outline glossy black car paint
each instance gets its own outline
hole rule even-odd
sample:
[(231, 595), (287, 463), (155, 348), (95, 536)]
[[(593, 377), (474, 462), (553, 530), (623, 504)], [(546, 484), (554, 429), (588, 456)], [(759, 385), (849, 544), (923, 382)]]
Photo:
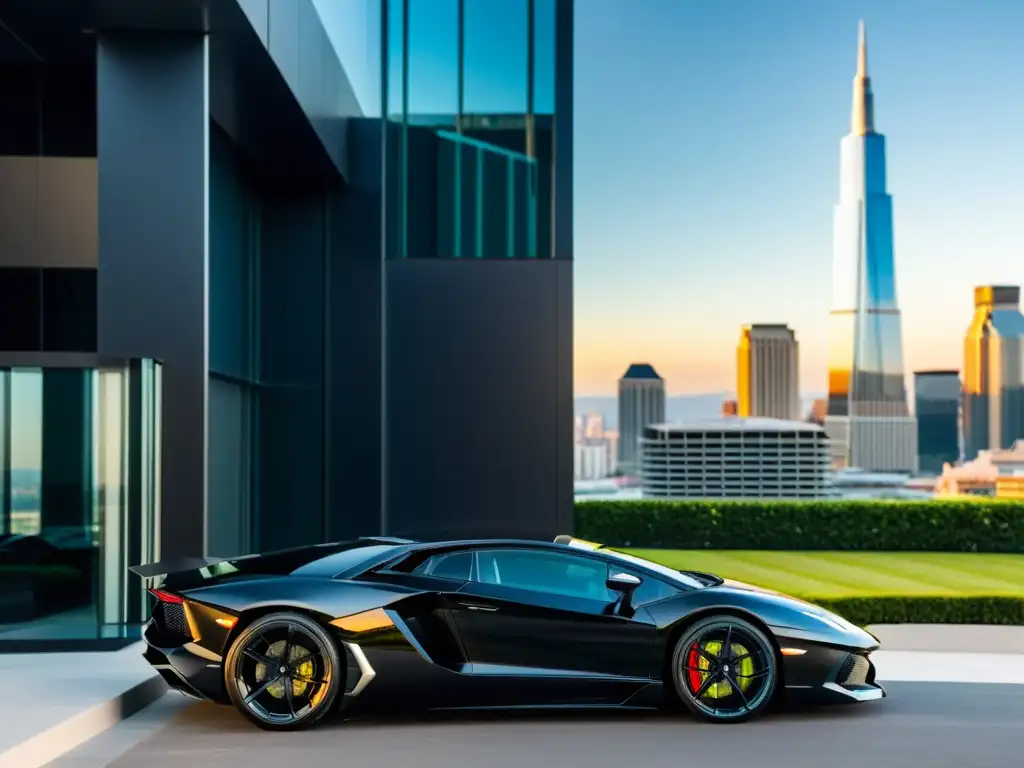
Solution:
[[(867, 656), (878, 647), (877, 639), (820, 608), (777, 593), (722, 579), (698, 588), (676, 584), (676, 594), (625, 610), (614, 604), (498, 585), (409, 572), (431, 555), (466, 550), (523, 549), (566, 553), (647, 579), (666, 581), (656, 566), (621, 559), (613, 552), (584, 544), (499, 540), (424, 544), (371, 538), (334, 552), (331, 545), (290, 551), (300, 565), (260, 572), (277, 554), (231, 561), (245, 567), (234, 574), (206, 576), (193, 562), (183, 571), (159, 565), (132, 569), (148, 576), (167, 573), (160, 588), (181, 598), (188, 638), (168, 633), (155, 615), (145, 629), (146, 657), (174, 688), (196, 697), (227, 702), (222, 663), (234, 636), (256, 617), (280, 610), (296, 610), (312, 616), (330, 628), (346, 652), (348, 667), (344, 707), (366, 709), (597, 706), (654, 707), (665, 703), (668, 665), (677, 639), (685, 628), (706, 615), (738, 615), (763, 629), (772, 640), (780, 666), (781, 688), (790, 696), (843, 703), (884, 697)], [(841, 673), (855, 682), (844, 687)]]

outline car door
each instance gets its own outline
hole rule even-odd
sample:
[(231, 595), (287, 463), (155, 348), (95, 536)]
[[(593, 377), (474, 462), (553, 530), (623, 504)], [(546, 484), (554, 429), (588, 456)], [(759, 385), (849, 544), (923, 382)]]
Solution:
[(639, 610), (630, 618), (611, 612), (617, 596), (605, 586), (610, 565), (600, 557), (541, 549), (501, 547), (474, 550), (470, 578), (452, 598), (453, 615), (467, 655), (475, 671), (546, 674), (564, 673), (637, 678), (649, 678), (655, 628), (646, 611)]

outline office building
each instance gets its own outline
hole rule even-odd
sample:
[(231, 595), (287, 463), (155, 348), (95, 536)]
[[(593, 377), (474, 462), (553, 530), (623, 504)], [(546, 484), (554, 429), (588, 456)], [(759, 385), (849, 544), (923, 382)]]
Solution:
[(502, 535), (548, 537), (572, 529), (573, 0), (156, 0), (98, 3), (81, 0), (0, 0), (0, 94), (5, 110), (0, 132), (0, 441), (4, 448), (0, 512), (5, 562), (20, 562), (42, 540), (77, 576), (46, 608), (28, 575), (0, 608), (0, 648), (11, 620), (28, 639), (47, 616), (77, 611), (83, 621), (64, 637), (97, 638), (140, 618), (147, 600), (125, 566), (159, 557), (218, 556), (376, 534), (419, 537)]
[(796, 420), (800, 419), (799, 378), (799, 346), (794, 333), (788, 326), (776, 324), (755, 324), (743, 326), (737, 350), (737, 414), (742, 417), (757, 417), (787, 420)]
[(893, 237), (892, 199), (887, 191), (885, 137), (876, 131), (873, 95), (868, 70), (866, 32), (861, 23), (857, 71), (854, 78), (851, 130), (841, 143), (840, 198), (835, 210), (834, 233), (833, 294), (829, 333), (829, 402), (825, 428), (835, 446), (837, 463), (870, 471), (914, 472), (917, 468), (917, 427), (908, 407), (903, 367), (901, 317), (897, 299)]
[(610, 442), (603, 438), (586, 438), (584, 442), (579, 443), (574, 446), (574, 481), (589, 481), (602, 479), (611, 476), (614, 471)]
[(829, 456), (826, 434), (822, 427), (799, 421), (734, 417), (702, 420), (678, 424), (659, 424), (645, 427), (641, 440), (642, 472), (642, 491), (645, 498), (676, 499), (820, 499), (831, 494)]
[(1020, 287), (1005, 286), (982, 286), (974, 289), (975, 311), (964, 341), (963, 400), (963, 426), (965, 455), (972, 460), (982, 450), (1008, 449), (1019, 439), (1024, 438), (1024, 318), (1020, 310)]
[(663, 422), (665, 418), (666, 395), (664, 381), (649, 363), (632, 363), (618, 383), (618, 427), (620, 436), (618, 446), (618, 469), (621, 474), (635, 477), (639, 472), (639, 442), (645, 427), (650, 424)]
[(945, 464), (954, 464), (960, 459), (960, 422), (961, 388), (959, 371), (952, 370), (915, 371), (915, 409), (918, 431), (919, 470), (923, 473), (941, 475)]

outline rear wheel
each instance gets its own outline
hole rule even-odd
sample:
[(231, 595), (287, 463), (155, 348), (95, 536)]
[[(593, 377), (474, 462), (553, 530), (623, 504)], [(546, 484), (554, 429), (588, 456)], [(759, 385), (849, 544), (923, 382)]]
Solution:
[(777, 683), (777, 662), (772, 644), (762, 631), (749, 622), (735, 616), (721, 615), (700, 620), (682, 634), (676, 645), (672, 658), (671, 673), (675, 690), (686, 707), (700, 718), (716, 722), (739, 722), (758, 716), (769, 703)]
[(282, 612), (260, 617), (242, 631), (230, 648), (225, 664), (225, 682), (230, 699), (243, 715), (260, 727), (269, 730), (298, 730), (313, 725), (329, 711), (344, 685), (345, 665), (335, 644), (325, 629), (308, 617), (298, 613)]

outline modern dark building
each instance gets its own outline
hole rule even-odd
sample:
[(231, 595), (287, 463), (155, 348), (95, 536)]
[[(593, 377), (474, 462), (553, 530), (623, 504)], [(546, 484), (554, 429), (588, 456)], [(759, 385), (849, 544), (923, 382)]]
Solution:
[(124, 567), (157, 557), (218, 556), (375, 534), (424, 538), (496, 535), (549, 537), (572, 529), (573, 0), (113, 0), (0, 0), (0, 463), (0, 650), (6, 641), (114, 637), (141, 615), (143, 595)]
[(960, 409), (962, 397), (959, 370), (929, 370), (915, 372), (915, 404), (918, 432), (919, 471), (925, 474), (941, 475), (944, 463), (955, 464), (960, 458)]

